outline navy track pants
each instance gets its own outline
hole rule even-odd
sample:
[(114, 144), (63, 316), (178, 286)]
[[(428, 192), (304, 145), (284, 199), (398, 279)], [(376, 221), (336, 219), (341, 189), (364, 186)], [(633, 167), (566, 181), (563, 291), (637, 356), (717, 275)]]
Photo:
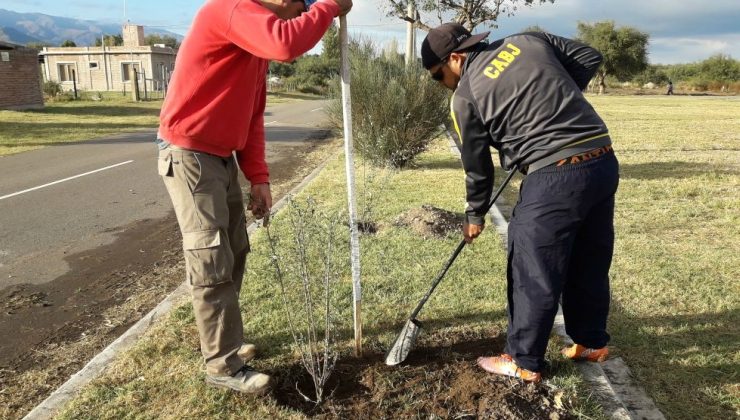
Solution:
[(577, 343), (592, 348), (604, 347), (609, 340), (606, 325), (610, 302), (609, 273), (614, 245), (614, 201), (619, 179), (618, 162), (613, 152), (597, 158), (577, 164), (545, 167), (527, 176), (521, 186), (519, 199), (509, 224), (507, 282), (508, 304), (508, 324), (506, 352), (514, 358), (519, 366), (532, 371), (541, 371), (545, 366), (544, 357), (561, 296), (567, 334)]

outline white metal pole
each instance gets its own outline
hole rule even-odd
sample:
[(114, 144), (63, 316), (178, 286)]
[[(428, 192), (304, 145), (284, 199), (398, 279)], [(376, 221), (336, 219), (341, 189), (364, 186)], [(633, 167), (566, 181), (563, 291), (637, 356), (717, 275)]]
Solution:
[(351, 107), (350, 82), (350, 65), (348, 51), (348, 37), (346, 16), (341, 16), (339, 20), (339, 30), (341, 54), (341, 77), (345, 155), (349, 215), (350, 221), (350, 237), (351, 265), (353, 289), (354, 330), (355, 336), (355, 356), (362, 356), (361, 294), (359, 236), (356, 215), (356, 201), (354, 187), (355, 182), (354, 169)]

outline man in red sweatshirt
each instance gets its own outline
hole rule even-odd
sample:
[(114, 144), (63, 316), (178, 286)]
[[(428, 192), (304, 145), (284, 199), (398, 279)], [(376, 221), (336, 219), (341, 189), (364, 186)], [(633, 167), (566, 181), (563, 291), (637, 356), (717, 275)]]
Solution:
[(263, 118), (266, 99), (266, 77), (269, 60), (290, 61), (315, 47), (335, 17), (349, 13), (353, 0), (208, 0), (198, 12), (179, 51), (168, 94), (161, 111), (157, 144), (159, 148), (158, 170), (171, 197), (182, 235), (187, 275), (209, 384), (248, 393), (262, 394), (270, 388), (270, 376), (255, 371), (245, 364), (256, 354), (255, 345), (243, 344), (243, 326), (238, 301), (249, 243), (246, 232), (243, 198), (237, 177), (240, 168), (251, 184), (251, 199), (248, 207), (257, 219), (268, 215), (272, 204), (268, 169), (265, 159), (265, 140)]

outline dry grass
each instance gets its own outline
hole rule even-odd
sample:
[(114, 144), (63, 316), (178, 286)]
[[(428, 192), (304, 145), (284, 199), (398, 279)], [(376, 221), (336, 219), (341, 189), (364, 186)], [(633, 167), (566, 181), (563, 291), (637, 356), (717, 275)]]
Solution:
[[(735, 253), (740, 249), (740, 180), (737, 142), (740, 131), (740, 101), (734, 98), (590, 97), (609, 125), (623, 169), (616, 214), (617, 244), (612, 272), (614, 305), (610, 322), (614, 353), (624, 359), (668, 418), (733, 418), (740, 408), (738, 379), (740, 322), (740, 260)], [(278, 405), (274, 399), (253, 399), (206, 387), (190, 305), (179, 308), (68, 406), (60, 418), (221, 418), (240, 417), (299, 418), (302, 414)], [(459, 212), (465, 203), (459, 163), (449, 155), (444, 141), (422, 155), (416, 169), (393, 173), (373, 201), (373, 214), (382, 227), (378, 234), (363, 237), (363, 312), (367, 348), (377, 351), (387, 348), (407, 315), (458, 239), (422, 240), (404, 229), (388, 227), (395, 216), (424, 203)], [(491, 228), (470, 248), (465, 250), (423, 312), (429, 330), (503, 328), (505, 324), (505, 259), (498, 239)], [(241, 298), (246, 336), (264, 351), (255, 366), (278, 376), (295, 361), (261, 231), (253, 237), (253, 250)], [(342, 161), (335, 161), (306, 192), (328, 207), (342, 206), (345, 198)], [(573, 415), (588, 417), (599, 415), (569, 364), (557, 360), (551, 350), (554, 372), (551, 382), (583, 397), (570, 408)], [(350, 283), (345, 269), (342, 318), (347, 336), (351, 333)], [(280, 232), (281, 216), (276, 217), (273, 229)]]
[[(156, 128), (159, 123), (159, 114), (163, 100), (155, 100), (134, 102), (118, 93), (106, 93), (101, 101), (86, 100), (68, 101), (55, 101), (47, 102), (44, 108), (39, 110), (19, 111), (0, 110), (0, 156), (36, 149), (54, 144), (87, 140), (130, 132)], [(284, 93), (268, 94), (268, 106), (272, 105), (316, 98), (312, 95)]]
[(740, 191), (740, 100), (736, 98), (620, 97), (592, 97), (592, 101), (610, 127), (622, 168), (616, 215), (617, 240), (612, 273), (613, 310), (610, 325), (615, 353), (622, 356), (668, 418), (729, 418), (740, 415), (740, 285)]

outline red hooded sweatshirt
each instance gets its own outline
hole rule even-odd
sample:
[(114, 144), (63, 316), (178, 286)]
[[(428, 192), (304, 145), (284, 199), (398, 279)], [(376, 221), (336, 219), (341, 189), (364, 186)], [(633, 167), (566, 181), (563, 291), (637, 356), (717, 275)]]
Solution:
[(297, 18), (285, 21), (280, 19), (256, 0), (209, 0), (198, 12), (177, 56), (175, 68), (160, 115), (159, 137), (176, 146), (224, 157), (230, 156), (235, 150), (238, 163), (246, 178), (253, 184), (269, 182), (269, 173), (265, 158), (265, 141), (263, 119), (266, 97), (266, 76), (268, 69), (268, 60), (291, 61), (313, 48), (319, 41), (340, 9), (333, 0), (320, 0), (311, 6), (310, 10)]

